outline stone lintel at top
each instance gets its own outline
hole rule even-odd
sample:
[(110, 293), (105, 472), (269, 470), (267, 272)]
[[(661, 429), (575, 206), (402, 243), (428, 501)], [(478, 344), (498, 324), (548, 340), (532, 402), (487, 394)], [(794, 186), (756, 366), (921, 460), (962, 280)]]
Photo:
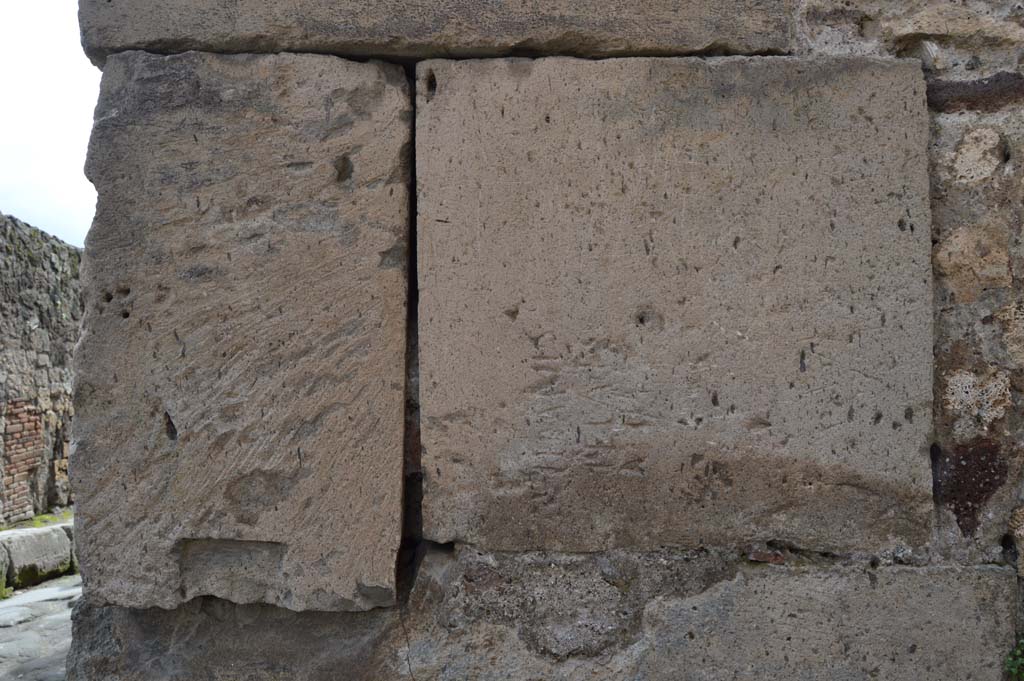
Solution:
[(578, 56), (673, 55), (696, 53), (772, 54), (791, 52), (796, 0), (649, 0), (625, 3), (612, 0), (551, 0), (547, 2), (483, 2), (479, 0), (300, 0), (286, 3), (272, 0), (80, 0), (80, 20), (85, 50), (94, 61), (101, 62), (110, 54), (134, 48), (163, 53), (196, 50), (219, 52), (265, 52), (294, 51), (331, 53), (346, 56), (404, 57), (408, 58), (559, 54)]

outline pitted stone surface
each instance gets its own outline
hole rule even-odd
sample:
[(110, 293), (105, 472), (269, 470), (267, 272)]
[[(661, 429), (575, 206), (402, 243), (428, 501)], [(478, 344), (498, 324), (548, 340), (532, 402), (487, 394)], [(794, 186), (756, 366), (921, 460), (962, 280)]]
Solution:
[(401, 68), (314, 55), (226, 56), (192, 53), (168, 58), (131, 51), (107, 60), (87, 171), (100, 192), (96, 220), (87, 239), (83, 274), (87, 308), (83, 340), (77, 350), (74, 486), (79, 496), (76, 545), (88, 591), (97, 600), (131, 606), (169, 607), (206, 593), (237, 602), (264, 602), (298, 610), (359, 610), (392, 604), (401, 515), (408, 162), (412, 104)]
[(568, 556), (547, 553), (498, 556), (460, 548), (453, 553), (428, 551), (409, 603), (401, 609), (380, 609), (366, 613), (295, 613), (260, 605), (237, 606), (212, 599), (198, 599), (173, 611), (124, 609), (82, 602), (75, 611), (75, 640), (68, 661), (68, 681), (154, 681), (183, 678), (229, 681), (241, 677), (255, 681), (334, 681), (342, 669), (345, 681), (546, 679), (552, 681), (636, 681), (758, 678), (770, 681), (813, 679), (912, 681), (924, 678), (999, 681), (1004, 653), (1013, 645), (1017, 578), (1009, 568), (906, 568), (887, 566), (743, 567), (706, 552), (615, 553)]
[(793, 49), (797, 0), (648, 0), (622, 3), (611, 0), (547, 0), (543, 2), (484, 2), (477, 0), (299, 0), (290, 3), (271, 0), (81, 0), (80, 18), (86, 50), (94, 60), (127, 48), (169, 53), (192, 49), (226, 52), (298, 51), (371, 56), (434, 57), (556, 53), (582, 56), (656, 54), (675, 55), (694, 52), (777, 53)]
[(418, 64), (417, 136), (421, 376), (425, 535), (432, 540), (469, 542), (494, 550), (594, 551), (611, 547), (710, 546), (775, 539), (818, 550), (871, 550), (927, 541), (932, 515), (928, 446), (932, 389), (932, 323), (925, 92), (919, 63), (909, 60), (760, 58), (581, 61), (556, 57), (538, 60), (429, 61)]
[(977, 568), (898, 568), (870, 571), (848, 569), (824, 572), (772, 568), (743, 575), (692, 598), (664, 599), (649, 604), (643, 616), (649, 645), (641, 657), (636, 678), (648, 681), (725, 681), (740, 678), (850, 680), (872, 678), (894, 680), (928, 678), (1003, 680), (1002, 660), (1013, 645), (1018, 586), (1007, 568), (981, 567)]

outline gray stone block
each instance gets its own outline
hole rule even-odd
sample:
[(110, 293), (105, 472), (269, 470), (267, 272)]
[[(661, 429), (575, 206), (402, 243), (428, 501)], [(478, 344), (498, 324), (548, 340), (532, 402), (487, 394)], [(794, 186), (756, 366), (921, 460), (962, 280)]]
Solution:
[(96, 219), (86, 242), (83, 278), (87, 312), (83, 339), (76, 351), (76, 420), (72, 480), (78, 496), (76, 546), (88, 592), (101, 602), (168, 608), (207, 593), (236, 602), (266, 602), (298, 610), (358, 610), (393, 604), (401, 518), (409, 155), (411, 102), (402, 68), (314, 55), (232, 56), (191, 53), (170, 58), (130, 51), (107, 60), (86, 171), (99, 193)]
[(919, 62), (909, 60), (768, 58), (582, 60), (554, 58), (535, 60), (426, 61), (418, 64), (417, 149), (421, 381), (425, 535), (438, 542), (461, 541), (494, 550), (596, 551), (611, 547), (726, 546), (773, 539), (826, 551), (872, 551), (928, 541), (933, 515), (929, 455), (932, 391), (932, 304), (925, 87)]
[(71, 543), (65, 531), (59, 525), (49, 527), (16, 529), (0, 533), (0, 553), (5, 553), (9, 560), (7, 571), (7, 587), (22, 588), (37, 584), (70, 571), (72, 567), (72, 556)]
[(326, 52), (347, 56), (433, 57), (555, 53), (589, 56), (625, 54), (674, 55), (700, 51), (746, 53), (784, 52), (794, 48), (797, 0), (648, 0), (626, 3), (603, 0), (549, 0), (543, 3), (483, 2), (479, 0), (457, 0), (400, 2), (396, 0), (301, 0), (287, 3), (271, 0), (81, 0), (80, 19), (86, 52), (96, 60), (125, 49), (142, 49), (158, 52), (178, 52), (192, 49), (219, 52), (262, 52), (283, 51)]

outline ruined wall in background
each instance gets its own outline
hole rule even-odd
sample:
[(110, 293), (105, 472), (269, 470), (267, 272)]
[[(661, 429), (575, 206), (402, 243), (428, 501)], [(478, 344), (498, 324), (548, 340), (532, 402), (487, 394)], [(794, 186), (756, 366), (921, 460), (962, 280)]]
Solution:
[(14, 218), (0, 214), (0, 385), (0, 457), (3, 467), (3, 479), (0, 485), (0, 523), (6, 524), (27, 519), (52, 507), (67, 505), (71, 500), (67, 473), (71, 415), (71, 357), (78, 338), (82, 312), (79, 283), (80, 251)]
[[(105, 73), (88, 172), (99, 190), (97, 225), (88, 240), (87, 327), (96, 335), (81, 347), (75, 484), (85, 499), (75, 521), (87, 597), (77, 610), (69, 679), (360, 679), (521, 679), (940, 678), (996, 681), (1021, 627), (1017, 561), (1024, 533), (1021, 402), (1024, 385), (1024, 299), (1021, 234), (1024, 205), (1024, 11), (1016, 1), (746, 0), (630, 3), (557, 2), (527, 11), (501, 3), (229, 2), (83, 0), (84, 47)], [(345, 62), (344, 57), (402, 58), (404, 74), (390, 64)], [(404, 406), (404, 471), (396, 449)]]

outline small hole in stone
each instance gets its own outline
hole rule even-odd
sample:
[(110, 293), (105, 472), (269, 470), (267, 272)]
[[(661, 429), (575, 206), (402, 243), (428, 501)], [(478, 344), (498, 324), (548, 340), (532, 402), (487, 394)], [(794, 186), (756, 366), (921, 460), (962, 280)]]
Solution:
[(106, 292), (103, 297), (105, 302), (111, 302), (113, 299), (113, 294), (109, 292)]
[(1014, 536), (1011, 534), (1004, 534), (1001, 540), (1003, 559), (1005, 562), (1012, 565), (1016, 565), (1019, 555)]
[(433, 97), (436, 93), (437, 89), (437, 81), (435, 73), (432, 71), (428, 71), (426, 82), (427, 91), (427, 95), (428, 99)]
[(122, 311), (121, 315), (123, 319), (128, 319), (130, 316), (130, 312), (127, 310), (123, 310), (125, 311)]
[(340, 183), (345, 182), (352, 178), (354, 167), (350, 157), (346, 154), (335, 160), (334, 165), (336, 172), (336, 181)]
[(176, 441), (178, 437), (178, 431), (170, 415), (165, 410), (164, 417), (165, 432), (168, 438), (173, 441)]

